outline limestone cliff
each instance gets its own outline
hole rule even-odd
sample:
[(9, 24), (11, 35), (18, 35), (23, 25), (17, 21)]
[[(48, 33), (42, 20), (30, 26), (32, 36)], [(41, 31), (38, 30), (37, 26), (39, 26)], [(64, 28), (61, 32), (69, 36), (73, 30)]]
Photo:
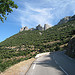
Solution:
[(50, 25), (46, 24), (44, 26), (44, 30), (46, 30), (50, 28)]
[(22, 27), (20, 30), (20, 32), (24, 31), (29, 30), (28, 27), (24, 26), (26, 27)]
[(26, 28), (26, 26), (21, 28), (20, 31), (20, 32), (28, 30), (34, 31), (33, 30), (40, 30), (41, 31), (46, 30), (50, 28), (50, 25), (46, 24), (45, 23), (43, 28), (40, 23), (37, 27), (36, 25), (36, 29), (32, 28), (30, 29), (29, 30), (27, 26)]
[(69, 21), (75, 20), (75, 15), (73, 16), (68, 16), (60, 20), (60, 22), (56, 25), (64, 24), (62, 23), (67, 23)]

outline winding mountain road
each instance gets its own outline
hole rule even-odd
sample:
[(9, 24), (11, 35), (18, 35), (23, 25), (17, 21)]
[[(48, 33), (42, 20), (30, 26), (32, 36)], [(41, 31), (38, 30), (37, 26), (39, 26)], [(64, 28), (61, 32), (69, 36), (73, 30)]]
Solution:
[(71, 58), (64, 54), (64, 51), (56, 51), (58, 52), (49, 53), (51, 54), (40, 57), (37, 59), (36, 58), (36, 62), (35, 60), (32, 65), (26, 75), (75, 75), (75, 60)]

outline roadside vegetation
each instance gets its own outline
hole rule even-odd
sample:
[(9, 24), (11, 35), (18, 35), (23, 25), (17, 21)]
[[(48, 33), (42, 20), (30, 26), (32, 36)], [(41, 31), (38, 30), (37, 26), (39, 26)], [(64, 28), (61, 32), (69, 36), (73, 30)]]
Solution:
[(54, 51), (63, 50), (63, 47), (64, 49), (67, 45), (67, 44), (71, 38), (74, 34), (75, 26), (75, 21), (71, 21), (69, 22), (64, 24), (58, 25), (56, 25), (52, 27), (45, 31), (37, 31), (39, 30), (31, 31), (27, 31), (19, 32), (19, 33), (14, 35), (9, 38), (8, 38), (4, 41), (0, 43), (0, 71), (2, 72), (6, 69), (12, 65), (13, 65), (21, 61), (29, 59), (35, 56), (36, 54), (44, 52), (49, 52), (50, 50), (50, 52)]

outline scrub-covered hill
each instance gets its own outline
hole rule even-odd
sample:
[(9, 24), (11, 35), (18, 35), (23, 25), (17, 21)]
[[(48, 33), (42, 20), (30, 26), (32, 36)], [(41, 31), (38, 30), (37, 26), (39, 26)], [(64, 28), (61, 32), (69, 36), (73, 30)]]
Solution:
[(7, 67), (9, 67), (14, 64), (24, 60), (26, 60), (33, 57), (38, 53), (43, 52), (53, 51), (62, 50), (62, 47), (65, 47), (69, 41), (72, 36), (74, 35), (73, 31), (75, 30), (75, 20), (71, 21), (70, 21), (66, 23), (58, 25), (56, 25), (52, 27), (47, 30), (43, 31), (33, 30), (35, 31), (31, 31), (27, 30), (29, 31), (25, 31), (19, 32), (19, 33), (12, 36), (8, 38), (2, 42), (0, 44), (0, 71), (4, 71)]

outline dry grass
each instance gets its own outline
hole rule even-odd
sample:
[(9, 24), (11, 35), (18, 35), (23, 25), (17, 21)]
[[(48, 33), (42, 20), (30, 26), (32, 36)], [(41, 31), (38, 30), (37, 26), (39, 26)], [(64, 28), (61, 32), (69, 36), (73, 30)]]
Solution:
[(55, 41), (49, 42), (46, 43), (43, 43), (44, 45), (53, 44), (61, 41), (59, 40)]
[(0, 75), (25, 75), (25, 74), (28, 70), (30, 66), (35, 59), (36, 58), (31, 58), (31, 59), (23, 61), (19, 63), (14, 65), (15, 66), (12, 66), (2, 73)]
[(61, 45), (60, 44), (60, 48), (64, 48), (62, 47), (67, 46), (68, 43), (65, 44)]

